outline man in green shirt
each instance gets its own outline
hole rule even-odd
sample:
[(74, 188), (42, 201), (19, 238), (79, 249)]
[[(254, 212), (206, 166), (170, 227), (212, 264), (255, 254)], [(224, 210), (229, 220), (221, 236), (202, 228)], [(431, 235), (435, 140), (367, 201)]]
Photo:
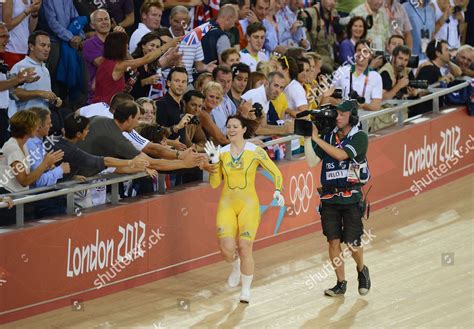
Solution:
[(341, 243), (345, 243), (349, 246), (350, 252), (357, 265), (358, 279), (359, 283), (358, 288), (360, 295), (365, 295), (369, 292), (371, 284), (368, 267), (364, 265), (361, 237), (364, 233), (363, 228), (361, 203), (362, 197), (361, 186), (367, 182), (370, 175), (368, 169), (366, 157), (368, 146), (368, 134), (358, 129), (357, 102), (353, 100), (346, 100), (336, 106), (337, 112), (336, 126), (333, 131), (319, 138), (317, 127), (313, 126), (312, 138), (305, 138), (305, 154), (309, 166), (313, 167), (322, 160), (321, 178), (322, 188), (318, 189), (321, 200), (320, 210), (323, 233), (327, 238), (329, 245), (329, 256), (337, 277), (337, 284), (333, 288), (325, 290), (325, 295), (334, 297), (344, 295), (347, 284), (345, 278), (343, 256)]

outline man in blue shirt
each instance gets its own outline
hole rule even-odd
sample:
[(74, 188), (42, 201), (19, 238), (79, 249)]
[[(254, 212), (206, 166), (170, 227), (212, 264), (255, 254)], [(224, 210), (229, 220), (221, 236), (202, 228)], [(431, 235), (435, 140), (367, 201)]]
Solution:
[(51, 91), (51, 79), (49, 71), (46, 66), (45, 63), (49, 56), (51, 43), (49, 36), (46, 32), (40, 31), (35, 31), (28, 37), (28, 45), (29, 49), (28, 54), (25, 58), (13, 66), (10, 73), (17, 74), (23, 69), (32, 70), (36, 73), (36, 81), (17, 87), (14, 92), (19, 100), (17, 101), (11, 100), (9, 108), (9, 117), (19, 110), (29, 109), (35, 107), (49, 108), (49, 105), (52, 104), (58, 107), (62, 105), (62, 100)]
[(413, 43), (412, 54), (419, 56), (421, 60), (426, 59), (425, 51), (429, 41), (434, 37), (435, 27), (436, 22), (434, 9), (432, 5), (430, 5), (429, 0), (421, 0), (417, 1), (406, 1), (403, 5), (412, 25), (412, 31), (411, 29)]
[[(40, 120), (39, 126), (34, 137), (30, 138), (26, 143), (30, 154), (30, 162), (31, 170), (35, 170), (43, 161), (45, 154), (53, 149), (55, 142), (55, 136), (47, 137), (49, 131), (52, 126), (51, 119), (51, 114), (49, 110), (44, 108), (32, 108), (30, 110), (36, 113)], [(65, 213), (65, 201), (64, 197), (57, 197), (57, 198), (42, 200), (34, 203), (35, 215), (36, 218), (59, 215)], [(70, 165), (66, 161), (57, 167), (53, 167), (46, 171), (34, 182), (32, 187), (39, 187), (55, 185), (59, 179), (63, 178), (63, 175), (70, 173)], [(42, 140), (47, 138), (44, 144)]]

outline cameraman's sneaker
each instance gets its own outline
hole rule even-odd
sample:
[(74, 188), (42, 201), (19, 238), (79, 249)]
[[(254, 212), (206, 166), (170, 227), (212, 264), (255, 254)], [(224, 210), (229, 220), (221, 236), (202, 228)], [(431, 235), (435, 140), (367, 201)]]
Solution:
[(345, 294), (347, 285), (347, 281), (343, 280), (342, 282), (337, 282), (337, 283), (334, 287), (330, 289), (326, 289), (324, 292), (326, 296), (336, 297), (338, 296), (342, 296)]
[(358, 290), (360, 295), (364, 296), (368, 294), (371, 286), (371, 282), (368, 268), (364, 264), (362, 271), (358, 272), (358, 279), (359, 283), (358, 286)]

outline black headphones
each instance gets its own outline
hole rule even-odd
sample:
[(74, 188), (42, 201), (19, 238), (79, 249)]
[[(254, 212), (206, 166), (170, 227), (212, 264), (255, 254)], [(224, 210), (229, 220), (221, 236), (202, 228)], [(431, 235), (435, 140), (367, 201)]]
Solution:
[(351, 110), (351, 114), (349, 118), (349, 123), (352, 127), (356, 126), (359, 122), (359, 119), (357, 107), (355, 107), (355, 108)]

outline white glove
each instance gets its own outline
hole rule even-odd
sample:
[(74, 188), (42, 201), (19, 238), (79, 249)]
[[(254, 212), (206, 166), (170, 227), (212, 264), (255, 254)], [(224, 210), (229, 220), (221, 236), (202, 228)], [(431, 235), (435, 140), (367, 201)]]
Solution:
[(220, 158), (220, 151), (221, 147), (220, 145), (217, 147), (214, 145), (212, 141), (207, 141), (205, 144), (204, 149), (207, 154), (211, 160), (211, 161), (213, 164), (217, 164), (219, 162)]
[(281, 207), (283, 207), (285, 202), (284, 198), (281, 194), (279, 190), (275, 190), (273, 197), (273, 199), (277, 200), (278, 205)]

